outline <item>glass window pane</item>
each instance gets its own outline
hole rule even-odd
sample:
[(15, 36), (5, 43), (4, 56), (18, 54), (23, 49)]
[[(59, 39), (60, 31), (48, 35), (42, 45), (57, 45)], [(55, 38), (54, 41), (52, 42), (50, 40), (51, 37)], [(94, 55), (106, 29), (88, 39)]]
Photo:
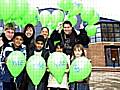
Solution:
[(101, 38), (96, 38), (97, 43), (98, 42), (101, 42)]
[(117, 42), (120, 42), (120, 38), (115, 38), (116, 43)]
[(115, 33), (115, 38), (119, 37), (120, 39), (120, 33)]
[(118, 27), (114, 27), (114, 32), (120, 32), (120, 28)]

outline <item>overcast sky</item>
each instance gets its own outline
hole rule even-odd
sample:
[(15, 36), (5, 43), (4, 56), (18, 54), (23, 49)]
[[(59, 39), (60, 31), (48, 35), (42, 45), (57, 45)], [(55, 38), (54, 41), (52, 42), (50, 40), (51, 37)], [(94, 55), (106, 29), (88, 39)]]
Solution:
[[(98, 12), (101, 17), (109, 18), (110, 19), (119, 20), (120, 22), (120, 0), (72, 0), (75, 2), (82, 1), (83, 4), (86, 8), (86, 6), (89, 7), (94, 7), (97, 12)], [(40, 9), (43, 8), (49, 8), (50, 7), (57, 8), (57, 3), (61, 0), (29, 0), (30, 2), (31, 7), (36, 8), (34, 7), (39, 7)]]

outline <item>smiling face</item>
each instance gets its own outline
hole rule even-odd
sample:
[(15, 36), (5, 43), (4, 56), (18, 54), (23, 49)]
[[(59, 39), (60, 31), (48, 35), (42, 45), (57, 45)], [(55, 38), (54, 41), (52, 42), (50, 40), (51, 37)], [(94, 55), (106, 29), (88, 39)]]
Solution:
[(35, 44), (36, 50), (41, 50), (42, 49), (44, 45), (43, 41), (39, 41), (35, 42)]
[(15, 46), (13, 47), (18, 48), (22, 45), (23, 41), (23, 37), (19, 36), (17, 36), (13, 39), (14, 45)]
[(25, 32), (25, 34), (28, 38), (32, 37), (33, 33), (33, 29), (30, 27), (29, 26)]
[(43, 35), (46, 40), (47, 36), (48, 38), (49, 32), (47, 28), (43, 28), (40, 33), (40, 35)]
[(63, 29), (64, 27), (64, 33), (68, 35), (72, 33), (72, 26), (69, 25), (71, 24), (64, 24)]
[(3, 32), (5, 33), (5, 37), (9, 40), (13, 40), (12, 39), (14, 35), (14, 33), (15, 31), (11, 29), (7, 29)]

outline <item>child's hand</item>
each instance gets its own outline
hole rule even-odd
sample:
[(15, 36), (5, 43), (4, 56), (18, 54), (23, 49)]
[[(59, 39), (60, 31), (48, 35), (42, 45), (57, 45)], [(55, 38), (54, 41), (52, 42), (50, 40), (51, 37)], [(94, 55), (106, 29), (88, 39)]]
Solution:
[(62, 24), (64, 23), (61, 22), (59, 23), (58, 24), (58, 25), (56, 29), (56, 31), (57, 29), (60, 34), (62, 29)]
[(4, 43), (1, 36), (0, 38), (0, 47), (3, 46)]
[(69, 71), (69, 69), (66, 69), (65, 73), (68, 73)]
[(51, 71), (47, 68), (49, 67), (46, 68), (47, 72), (49, 72)]

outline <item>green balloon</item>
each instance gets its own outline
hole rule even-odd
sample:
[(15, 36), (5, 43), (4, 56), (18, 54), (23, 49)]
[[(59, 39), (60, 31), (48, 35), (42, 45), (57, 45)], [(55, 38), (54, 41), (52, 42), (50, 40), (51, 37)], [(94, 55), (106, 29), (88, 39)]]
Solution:
[(30, 11), (32, 12), (30, 12), (26, 15), (23, 17), (23, 22), (25, 25), (29, 23), (33, 24), (34, 26), (37, 25), (37, 18), (36, 18), (38, 14), (39, 13), (33, 10)]
[(70, 68), (69, 79), (69, 83), (76, 82), (74, 81), (79, 81), (83, 80), (89, 76), (92, 70), (92, 66), (89, 60), (85, 57), (79, 57), (81, 58), (74, 59), (74, 60), (71, 65)]
[(45, 10), (43, 12), (42, 10), (39, 16), (39, 21), (41, 22), (42, 26), (43, 27), (48, 25), (51, 19), (51, 15), (49, 11)]
[(63, 22), (64, 18), (64, 13), (62, 11), (58, 10), (54, 10), (52, 13), (52, 23), (56, 25), (58, 25), (59, 22)]
[(48, 25), (47, 26), (49, 29), (49, 37), (55, 29), (56, 29), (57, 25), (52, 23), (51, 23)]
[(60, 0), (60, 2), (58, 2), (58, 7), (63, 10), (66, 11), (68, 11), (73, 8), (73, 4), (71, 0)]
[(26, 63), (26, 59), (23, 53), (19, 51), (14, 51), (12, 52), (11, 52), (7, 58), (7, 64), (6, 62), (9, 72), (10, 70), (11, 75), (16, 78), (22, 71), (24, 68)]
[(93, 25), (87, 25), (85, 28), (86, 31), (88, 36), (95, 36), (97, 31), (96, 27)]
[[(16, 6), (15, 10), (11, 17), (15, 19), (18, 19), (23, 17), (29, 13), (30, 12), (29, 8), (30, 9), (29, 5), (28, 0), (16, 0), (17, 3)], [(11, 0), (13, 1), (15, 0)]]
[(49, 56), (47, 66), (48, 64), (48, 68), (59, 84), (61, 84), (61, 83), (63, 79), (63, 77), (65, 73), (67, 66), (67, 56), (63, 53), (59, 52), (55, 52), (53, 53)]
[(96, 13), (94, 13), (94, 15), (90, 20), (89, 18), (88, 24), (90, 25), (97, 24), (95, 23), (99, 22), (100, 18), (98, 14)]
[(81, 3), (79, 6), (75, 5), (73, 7), (68, 13), (68, 17), (76, 16), (77, 15), (81, 13), (82, 11), (83, 5)]
[(85, 21), (90, 25), (97, 23), (99, 20), (99, 16), (94, 9), (91, 8), (87, 9), (84, 8), (81, 13), (81, 17), (83, 21)]
[(39, 55), (34, 55), (30, 57), (27, 62), (26, 68), (28, 75), (32, 81), (35, 86), (37, 86), (40, 82), (45, 73), (46, 69), (46, 64), (44, 59), (42, 59), (44, 58)]
[(10, 20), (12, 15), (14, 12), (16, 8), (16, 0), (0, 0), (0, 19), (8, 20), (9, 19)]
[(68, 17), (68, 19), (72, 24), (72, 26), (75, 26), (77, 23), (77, 17), (75, 16), (71, 16), (73, 17)]

